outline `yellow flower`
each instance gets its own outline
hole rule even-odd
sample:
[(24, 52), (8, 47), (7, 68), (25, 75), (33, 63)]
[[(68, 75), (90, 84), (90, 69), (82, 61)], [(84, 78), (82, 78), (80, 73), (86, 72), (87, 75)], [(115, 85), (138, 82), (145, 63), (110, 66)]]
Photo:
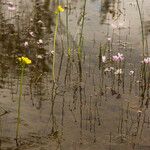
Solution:
[(27, 64), (31, 64), (32, 62), (29, 58), (25, 57), (21, 56), (23, 57), (19, 57), (18, 59), (19, 61), (24, 63)]
[(63, 9), (61, 5), (59, 5), (57, 9), (58, 9), (59, 12), (64, 12), (64, 7)]
[(57, 10), (56, 9), (55, 14), (57, 14), (61, 12), (64, 12), (64, 7), (63, 9), (61, 5), (58, 5)]

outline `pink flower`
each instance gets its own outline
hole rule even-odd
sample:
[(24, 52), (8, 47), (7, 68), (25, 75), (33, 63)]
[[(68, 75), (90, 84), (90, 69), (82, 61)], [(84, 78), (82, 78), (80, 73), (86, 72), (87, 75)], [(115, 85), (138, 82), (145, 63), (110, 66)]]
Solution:
[(8, 10), (12, 11), (16, 10), (16, 7), (15, 6), (11, 7), (9, 5)]
[(113, 56), (113, 61), (118, 61), (118, 56), (116, 55)]
[(146, 57), (148, 58), (144, 58), (143, 63), (148, 64), (150, 64), (150, 57)]
[(119, 58), (121, 62), (122, 60), (123, 62), (124, 58), (123, 54), (118, 53), (118, 58)]
[(29, 34), (33, 37), (35, 37), (34, 33), (31, 31)]
[(113, 61), (118, 62), (120, 62), (124, 60), (124, 58), (123, 54), (119, 53), (116, 55), (112, 56)]
[(16, 8), (13, 3), (14, 2), (7, 2), (8, 8), (8, 10), (12, 11), (16, 10)]
[(24, 46), (27, 47), (29, 46), (27, 45), (29, 45), (27, 41), (25, 43), (24, 41)]
[(43, 44), (43, 40), (41, 39), (39, 39), (37, 43), (38, 44)]

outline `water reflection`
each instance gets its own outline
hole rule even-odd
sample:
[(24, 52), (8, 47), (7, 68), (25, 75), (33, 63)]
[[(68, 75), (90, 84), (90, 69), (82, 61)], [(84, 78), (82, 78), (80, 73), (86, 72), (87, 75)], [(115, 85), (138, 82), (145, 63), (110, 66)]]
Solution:
[(101, 5), (100, 16), (102, 25), (107, 19), (113, 19), (117, 20), (121, 14), (121, 10), (119, 8), (120, 1), (116, 0), (103, 0), (101, 1)]

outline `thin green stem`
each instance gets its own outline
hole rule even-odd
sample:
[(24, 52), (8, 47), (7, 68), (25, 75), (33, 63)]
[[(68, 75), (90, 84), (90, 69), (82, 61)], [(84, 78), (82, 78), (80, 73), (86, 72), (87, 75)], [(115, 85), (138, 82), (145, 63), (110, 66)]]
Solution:
[(21, 108), (21, 104), (22, 92), (23, 78), (24, 72), (25, 64), (22, 64), (21, 66), (21, 70), (20, 83), (20, 90), (18, 104), (18, 108), (17, 115), (18, 113), (17, 122), (16, 135), (16, 141), (18, 139), (19, 131), (20, 124), (21, 120), (20, 118)]
[(53, 50), (53, 59), (52, 72), (52, 76), (54, 83), (55, 81), (55, 57), (56, 53), (55, 55), (56, 47), (56, 40), (58, 28), (58, 24), (59, 14), (56, 14), (55, 22), (55, 26), (54, 37)]
[(67, 46), (68, 56), (70, 59), (70, 55), (71, 51), (70, 53), (69, 40), (69, 30), (68, 17), (69, 12), (68, 11), (69, 7), (68, 0), (66, 0), (67, 9), (66, 10), (66, 27), (67, 41)]

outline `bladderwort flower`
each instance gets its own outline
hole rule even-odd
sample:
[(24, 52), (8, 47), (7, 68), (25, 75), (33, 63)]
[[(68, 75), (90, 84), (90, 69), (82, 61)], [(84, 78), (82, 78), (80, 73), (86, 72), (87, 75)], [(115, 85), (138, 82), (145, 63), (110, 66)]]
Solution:
[(18, 140), (19, 132), (21, 121), (21, 116), (20, 118), (21, 114), (21, 103), (22, 95), (23, 87), (22, 89), (24, 76), (25, 67), (26, 63), (28, 65), (32, 63), (32, 62), (29, 58), (22, 56), (23, 57), (19, 57), (17, 58), (21, 64), (21, 68), (20, 81), (20, 86), (19, 97), (18, 101), (17, 116), (17, 120), (16, 135), (16, 140)]
[(105, 63), (107, 59), (106, 56), (102, 56), (102, 62)]
[(64, 12), (64, 8), (60, 5), (58, 5), (57, 10), (56, 8), (55, 14), (59, 14), (60, 12)]
[(26, 40), (24, 43), (24, 47), (28, 47), (29, 45), (29, 44)]
[(134, 71), (132, 69), (129, 73), (130, 76), (134, 75)]
[(9, 5), (8, 9), (9, 11), (13, 11), (17, 9), (16, 8), (15, 6), (11, 7)]
[(150, 57), (146, 57), (148, 58), (144, 58), (144, 60), (142, 62), (146, 64), (150, 64)]
[(53, 50), (49, 52), (52, 54), (53, 56), (55, 52)]
[(14, 2), (7, 2), (8, 8), (8, 10), (12, 11), (16, 10), (16, 8), (14, 4), (12, 3)]
[(28, 33), (33, 37), (35, 37), (34, 32), (31, 31), (31, 32)]
[(39, 44), (43, 44), (43, 40), (41, 39), (39, 39), (37, 43), (37, 44), (41, 45)]
[(55, 56), (56, 44), (56, 40), (58, 28), (59, 17), (59, 13), (62, 12), (64, 12), (64, 7), (63, 9), (61, 5), (58, 5), (58, 6), (55, 12), (56, 15), (55, 20), (55, 29), (54, 34), (53, 47), (53, 52), (54, 50), (53, 57), (52, 70), (52, 76), (54, 83), (55, 81)]
[(106, 39), (110, 42), (111, 41), (111, 37), (109, 37)]
[(116, 55), (112, 56), (113, 61), (117, 62), (121, 62), (125, 59), (124, 58), (123, 54), (119, 53)]
[(59, 5), (57, 9), (58, 9), (59, 12), (64, 12), (64, 7), (63, 9), (61, 5)]
[(115, 75), (119, 75), (123, 74), (123, 73), (122, 69), (117, 69), (114, 73)]
[(21, 63), (26, 64), (27, 64), (27, 65), (32, 63), (32, 62), (29, 58), (22, 56), (23, 57), (18, 57), (18, 59)]

